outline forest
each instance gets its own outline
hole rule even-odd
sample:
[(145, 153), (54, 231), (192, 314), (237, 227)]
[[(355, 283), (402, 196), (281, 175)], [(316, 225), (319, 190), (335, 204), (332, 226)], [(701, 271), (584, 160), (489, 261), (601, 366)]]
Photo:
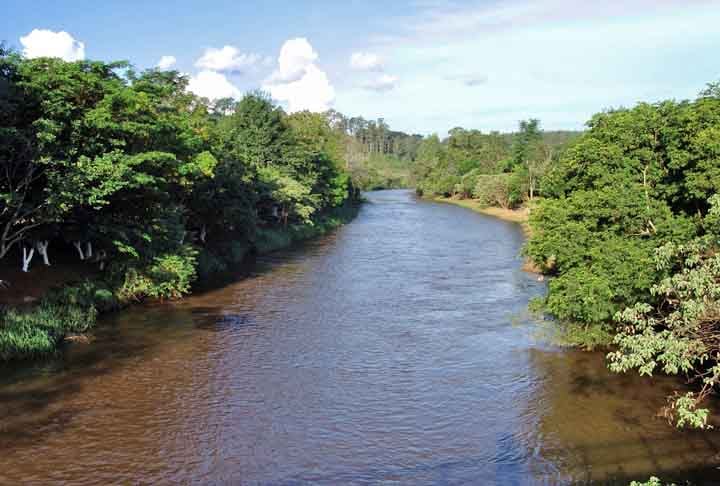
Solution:
[(336, 226), (353, 215), (359, 195), (344, 164), (344, 134), (332, 127), (325, 115), (303, 112), (288, 115), (263, 93), (249, 93), (238, 101), (228, 99), (212, 102), (187, 93), (187, 78), (174, 71), (135, 71), (127, 62), (65, 61), (55, 58), (27, 59), (6, 49), (0, 52), (0, 267), (5, 294), (18, 284), (4, 275), (20, 272), (32, 275), (38, 266), (51, 268), (57, 255), (72, 259), (80, 281), (49, 290), (38, 303), (0, 308), (0, 359), (22, 358), (51, 352), (66, 335), (83, 332), (94, 324), (97, 313), (147, 298), (170, 299), (185, 295), (197, 279), (217, 274), (242, 261), (248, 253), (270, 251)]

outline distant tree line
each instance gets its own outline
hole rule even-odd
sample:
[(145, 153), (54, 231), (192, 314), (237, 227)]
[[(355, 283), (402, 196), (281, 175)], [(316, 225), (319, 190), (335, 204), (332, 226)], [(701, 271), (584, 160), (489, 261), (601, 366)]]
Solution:
[(414, 169), (417, 191), (427, 196), (438, 196), (480, 199), (484, 204), (506, 208), (513, 208), (535, 198), (540, 192), (539, 182), (546, 170), (568, 142), (577, 137), (581, 133), (561, 131), (546, 132), (541, 130), (539, 120), (531, 119), (519, 123), (519, 130), (515, 133), (492, 132), (488, 133), (456, 127), (449, 131), (449, 136), (443, 140), (436, 136), (426, 137), (420, 146)]

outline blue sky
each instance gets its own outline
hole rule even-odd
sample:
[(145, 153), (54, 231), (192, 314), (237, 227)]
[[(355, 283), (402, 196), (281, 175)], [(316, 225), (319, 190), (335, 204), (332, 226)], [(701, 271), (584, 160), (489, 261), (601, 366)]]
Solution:
[(241, 95), (246, 90), (265, 88), (289, 110), (334, 108), (346, 114), (385, 118), (393, 128), (426, 134), (436, 132), (443, 134), (453, 126), (506, 131), (514, 129), (521, 118), (538, 117), (546, 129), (578, 129), (597, 110), (668, 98), (692, 98), (708, 82), (720, 80), (720, 0), (637, 0), (593, 2), (565, 0), (531, 0), (442, 2), (434, 0), (390, 1), (172, 1), (4, 1), (0, 24), (0, 38), (29, 55), (54, 55), (71, 59), (129, 60), (139, 68), (155, 67), (165, 55), (165, 67), (189, 74), (192, 89), (205, 96)]

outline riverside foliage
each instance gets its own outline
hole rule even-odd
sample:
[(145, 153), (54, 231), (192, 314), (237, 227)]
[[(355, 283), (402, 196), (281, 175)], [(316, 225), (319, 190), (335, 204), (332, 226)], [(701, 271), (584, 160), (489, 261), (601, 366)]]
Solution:
[(717, 253), (720, 248), (720, 195), (720, 88), (712, 84), (693, 101), (666, 101), (654, 104), (642, 103), (633, 108), (612, 110), (594, 116), (588, 123), (589, 129), (550, 166), (540, 183), (543, 198), (534, 206), (530, 216), (532, 232), (525, 253), (546, 273), (552, 276), (547, 297), (540, 306), (555, 317), (580, 344), (590, 336), (598, 344), (613, 342), (615, 349), (609, 356), (611, 370), (622, 372), (634, 369), (647, 376), (658, 371), (686, 376), (699, 391), (672, 396), (665, 412), (679, 425), (708, 426), (708, 411), (699, 405), (720, 382), (720, 261)]
[[(241, 260), (249, 251), (270, 249), (269, 235), (285, 243), (336, 225), (357, 199), (357, 192), (345, 167), (343, 133), (333, 128), (325, 115), (303, 112), (288, 115), (262, 93), (251, 93), (240, 99), (211, 102), (188, 93), (186, 78), (178, 73), (153, 70), (138, 73), (126, 62), (65, 61), (48, 58), (28, 59), (4, 50), (0, 54), (0, 258), (4, 266), (13, 261), (30, 273), (34, 264), (50, 264), (53, 252), (76, 252), (78, 261), (102, 270), (97, 279), (55, 293), (31, 310), (4, 309), (0, 314), (0, 358), (6, 359), (48, 352), (68, 333), (83, 331), (93, 324), (96, 311), (147, 298), (175, 298), (188, 293), (198, 274), (209, 275)], [(43, 262), (32, 259), (41, 254)]]

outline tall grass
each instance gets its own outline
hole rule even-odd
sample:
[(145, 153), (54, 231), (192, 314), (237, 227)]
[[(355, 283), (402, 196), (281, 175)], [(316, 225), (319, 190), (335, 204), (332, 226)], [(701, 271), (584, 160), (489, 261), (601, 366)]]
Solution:
[(36, 307), (23, 310), (10, 308), (0, 311), (0, 360), (7, 360), (39, 356), (50, 353), (55, 350), (59, 342), (67, 335), (73, 333), (85, 332), (96, 323), (97, 311), (94, 306), (84, 308), (74, 304), (56, 304), (45, 301)]

